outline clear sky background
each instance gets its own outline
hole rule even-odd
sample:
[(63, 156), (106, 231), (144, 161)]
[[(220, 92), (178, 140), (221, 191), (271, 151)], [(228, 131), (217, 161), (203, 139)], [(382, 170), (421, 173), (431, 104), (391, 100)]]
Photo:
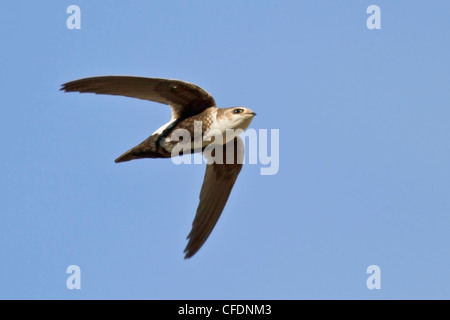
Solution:
[[(383, 299), (450, 298), (450, 1), (341, 1), (85, 1), (11, 1), (2, 3), (0, 66), (1, 117), (0, 200), (0, 298), (53, 299)], [(250, 126), (255, 129), (280, 129), (280, 167), (277, 176), (260, 176), (261, 164), (244, 166), (219, 222), (205, 245), (192, 259), (184, 260), (182, 254), (195, 213), (205, 165), (175, 165), (169, 160), (139, 160), (115, 165), (114, 159), (149, 136), (156, 129), (171, 118), (168, 106), (129, 98), (58, 92), (61, 83), (94, 75), (133, 75), (181, 79), (197, 84), (213, 95), (219, 107), (248, 106), (258, 114)], [(73, 264), (81, 267), (81, 290), (66, 289), (66, 267)], [(66, 28), (67, 7), (73, 3), (81, 7), (81, 31)], [(368, 30), (366, 8), (373, 3), (381, 7), (381, 30)], [(366, 268), (374, 264), (381, 268), (381, 290), (368, 290)]]

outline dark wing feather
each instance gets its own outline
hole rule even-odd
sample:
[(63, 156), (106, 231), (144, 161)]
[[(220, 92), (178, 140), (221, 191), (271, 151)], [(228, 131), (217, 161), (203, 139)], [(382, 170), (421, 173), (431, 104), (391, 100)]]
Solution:
[(125, 96), (157, 102), (164, 104), (170, 105), (172, 109), (172, 118), (177, 119), (181, 117), (188, 117), (200, 113), (210, 107), (215, 107), (215, 102), (212, 96), (207, 92), (194, 84), (178, 80), (151, 78), (128, 76), (101, 76), (97, 77), (85, 78), (63, 84), (61, 90), (67, 92), (72, 92), (104, 94)]
[[(219, 164), (215, 163), (207, 165), (204, 179), (200, 195), (200, 200), (196, 215), (193, 222), (191, 231), (188, 236), (189, 241), (185, 250), (185, 258), (190, 258), (200, 249), (212, 231), (218, 220), (224, 208), (235, 182), (242, 167), (244, 152), (244, 145), (241, 138), (238, 137), (233, 140), (223, 147), (223, 155), (224, 159), (223, 164)], [(231, 151), (234, 152), (234, 161), (230, 164), (226, 164), (226, 154)]]

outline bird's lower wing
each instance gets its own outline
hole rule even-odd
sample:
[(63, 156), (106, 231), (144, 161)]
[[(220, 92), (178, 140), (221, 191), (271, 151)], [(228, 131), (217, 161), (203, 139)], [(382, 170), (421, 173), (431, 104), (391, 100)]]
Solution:
[[(216, 163), (208, 164), (206, 170), (202, 187), (200, 194), (200, 200), (196, 215), (193, 222), (191, 231), (188, 236), (189, 241), (185, 250), (185, 258), (190, 258), (200, 249), (212, 231), (218, 220), (224, 208), (236, 180), (242, 167), (244, 156), (244, 144), (241, 138), (238, 137), (223, 146), (223, 164)], [(230, 159), (233, 159), (232, 163), (226, 162), (227, 154)], [(230, 157), (230, 152), (234, 152), (233, 158)]]

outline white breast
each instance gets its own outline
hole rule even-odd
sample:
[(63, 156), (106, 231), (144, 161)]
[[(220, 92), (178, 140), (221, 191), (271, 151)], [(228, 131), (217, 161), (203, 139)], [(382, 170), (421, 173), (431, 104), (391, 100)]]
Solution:
[(227, 137), (227, 130), (234, 129), (236, 125), (236, 123), (226, 117), (222, 118), (219, 121), (217, 118), (217, 111), (213, 113), (213, 120), (209, 129), (204, 135), (204, 140), (206, 140), (204, 144), (209, 144), (213, 136), (216, 143), (215, 137), (219, 135), (223, 138), (222, 143), (224, 144), (233, 139), (236, 135), (230, 135), (229, 131)]

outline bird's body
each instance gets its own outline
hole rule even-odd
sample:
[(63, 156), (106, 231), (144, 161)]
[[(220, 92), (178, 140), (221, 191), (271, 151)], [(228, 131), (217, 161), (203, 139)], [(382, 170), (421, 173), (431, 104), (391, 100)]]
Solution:
[[(188, 236), (189, 242), (185, 250), (187, 259), (195, 254), (205, 242), (215, 225), (222, 212), (235, 181), (242, 167), (243, 142), (237, 135), (248, 127), (256, 113), (244, 107), (226, 108), (217, 108), (213, 97), (208, 93), (196, 85), (178, 80), (121, 76), (102, 76), (82, 79), (63, 84), (61, 90), (68, 92), (90, 92), (100, 94), (120, 95), (153, 101), (170, 105), (172, 112), (172, 118), (169, 122), (162, 126), (140, 144), (129, 150), (114, 161), (123, 162), (135, 159), (148, 158), (168, 158), (180, 155), (178, 151), (174, 152), (175, 148), (179, 143), (183, 145), (183, 154), (203, 151), (208, 145), (212, 144), (223, 152), (222, 161), (208, 162), (200, 195), (200, 201), (190, 234)], [(233, 156), (231, 163), (226, 157), (227, 153)], [(230, 130), (237, 130), (235, 134), (229, 134)], [(180, 139), (180, 132), (186, 134)], [(191, 140), (185, 141), (186, 136)], [(214, 152), (208, 156), (215, 156)]]

